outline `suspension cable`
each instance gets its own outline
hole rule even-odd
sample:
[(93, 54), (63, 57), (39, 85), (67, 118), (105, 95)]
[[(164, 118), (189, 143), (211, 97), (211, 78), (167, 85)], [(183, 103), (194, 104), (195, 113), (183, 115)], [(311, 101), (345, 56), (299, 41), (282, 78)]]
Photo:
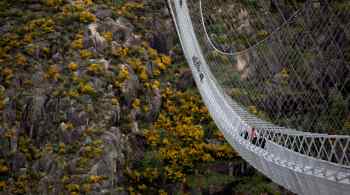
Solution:
[(269, 36), (268, 36), (251, 46), (241, 51), (235, 52), (230, 52), (224, 51), (221, 49), (217, 48), (212, 40), (209, 35), (205, 24), (202, 4), (202, 0), (199, 0), (200, 15), (201, 23), (203, 27), (204, 32), (209, 43), (212, 48), (217, 52), (223, 55), (235, 56), (240, 55), (241, 55), (248, 52), (252, 49), (257, 47), (265, 42), (271, 37), (278, 32), (285, 26), (288, 25), (289, 22), (296, 17), (303, 11), (306, 9), (306, 3), (304, 3), (303, 8), (295, 12), (290, 18), (285, 21), (278, 27), (272, 32), (271, 32)]

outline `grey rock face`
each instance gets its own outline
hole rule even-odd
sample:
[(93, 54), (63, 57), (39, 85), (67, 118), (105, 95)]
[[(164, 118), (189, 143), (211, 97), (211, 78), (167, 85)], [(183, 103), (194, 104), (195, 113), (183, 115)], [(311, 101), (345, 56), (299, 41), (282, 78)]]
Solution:
[(126, 19), (124, 18), (120, 18), (117, 20), (116, 21), (111, 18), (107, 17), (101, 25), (99, 25), (98, 30), (101, 31), (108, 31), (112, 33), (113, 35), (113, 40), (115, 40), (119, 43), (124, 43), (131, 35), (134, 30), (135, 27)]
[(153, 92), (154, 92), (154, 96), (152, 98), (151, 103), (150, 120), (155, 120), (158, 115), (159, 112), (161, 108), (162, 102), (162, 98), (161, 93), (159, 89), (154, 89)]
[(96, 23), (92, 23), (94, 24), (90, 24), (88, 28), (90, 31), (91, 36), (90, 37), (94, 44), (94, 48), (98, 51), (103, 51), (108, 45), (107, 41), (101, 36), (97, 29), (98, 29), (98, 24)]
[(112, 11), (109, 9), (99, 8), (101, 9), (97, 9), (96, 13), (95, 11), (95, 16), (99, 19), (103, 20), (107, 18), (110, 18), (112, 15)]
[(192, 72), (188, 69), (182, 72), (178, 81), (176, 85), (177, 85), (177, 88), (183, 90), (191, 86), (192, 88), (195, 84), (192, 76)]
[(123, 64), (119, 66), (126, 67), (128, 70), (130, 79), (129, 79), (123, 82), (122, 89), (121, 88), (122, 93), (125, 98), (126, 103), (127, 101), (128, 106), (135, 97), (136, 97), (137, 93), (137, 91), (140, 87), (140, 83), (138, 77), (132, 68), (127, 64)]

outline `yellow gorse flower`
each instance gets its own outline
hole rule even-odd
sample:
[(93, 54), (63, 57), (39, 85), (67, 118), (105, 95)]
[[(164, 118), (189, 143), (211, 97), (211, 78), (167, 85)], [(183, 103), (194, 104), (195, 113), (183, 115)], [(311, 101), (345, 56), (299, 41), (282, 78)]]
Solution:
[(171, 57), (170, 56), (162, 55), (161, 58), (162, 63), (166, 65), (166, 66), (171, 64), (172, 62)]
[(135, 108), (135, 109), (140, 108), (141, 102), (139, 99), (135, 99), (132, 103), (132, 107)]
[(126, 66), (122, 66), (124, 67), (121, 67), (120, 72), (119, 70), (118, 77), (119, 81), (123, 82), (124, 81), (128, 79), (130, 79), (129, 71), (127, 67)]
[(77, 34), (71, 45), (72, 48), (77, 49), (83, 49), (83, 36), (80, 32), (79, 34)]
[(64, 0), (48, 0), (44, 1), (47, 6), (54, 7), (61, 5), (62, 5), (63, 1)]
[(93, 175), (89, 177), (89, 181), (92, 183), (98, 183), (104, 180), (104, 177), (103, 176), (99, 176)]
[(56, 65), (51, 65), (48, 70), (47, 73), (47, 77), (53, 79), (53, 80), (57, 80), (60, 74), (60, 71), (58, 66)]
[(90, 64), (87, 69), (90, 73), (95, 74), (101, 73), (103, 70), (103, 68), (101, 64), (97, 64), (93, 63), (95, 64)]
[(75, 63), (72, 62), (69, 64), (68, 65), (69, 70), (75, 72), (73, 71), (77, 71), (79, 66)]
[(91, 84), (85, 83), (87, 84), (82, 84), (80, 85), (80, 89), (81, 93), (86, 94), (91, 94), (95, 93), (95, 90)]
[(27, 58), (22, 54), (18, 53), (16, 56), (16, 63), (19, 65), (26, 65), (27, 63)]
[(87, 11), (82, 11), (79, 16), (80, 21), (84, 23), (88, 23), (95, 22), (96, 20), (96, 16), (93, 14)]
[(115, 48), (112, 49), (112, 54), (118, 57), (121, 57), (122, 58), (127, 56), (129, 51), (129, 48), (119, 47)]
[(81, 50), (80, 53), (80, 57), (83, 59), (88, 59), (92, 57), (93, 57), (93, 53), (91, 51), (84, 49), (86, 50)]
[(103, 34), (102, 32), (102, 37), (105, 38), (106, 41), (111, 42), (113, 41), (113, 36), (112, 32), (104, 32)]

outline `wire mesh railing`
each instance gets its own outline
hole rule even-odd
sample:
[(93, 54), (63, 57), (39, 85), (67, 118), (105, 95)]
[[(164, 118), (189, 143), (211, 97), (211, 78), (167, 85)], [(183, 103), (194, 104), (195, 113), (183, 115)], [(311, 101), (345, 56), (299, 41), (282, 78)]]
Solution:
[[(247, 131), (241, 132), (241, 136), (250, 141), (255, 145), (259, 147), (264, 148), (267, 141), (273, 142), (292, 151), (308, 156), (341, 165), (349, 166), (349, 153), (350, 155), (348, 140), (349, 140), (349, 136), (336, 136), (320, 134), (314, 134), (310, 135), (305, 133), (298, 133), (292, 134), (284, 128), (280, 128), (280, 131), (276, 131), (276, 126), (270, 129), (266, 128), (262, 128), (256, 124), (257, 127)], [(220, 75), (226, 74), (226, 77), (233, 76), (226, 72), (228, 70), (221, 67), (224, 61), (216, 59), (212, 60), (210, 55), (206, 55), (207, 59), (211, 68), (217, 71), (215, 76)], [(210, 51), (210, 46), (207, 40), (205, 41), (205, 36), (198, 36), (198, 38), (204, 42), (201, 43), (207, 43), (206, 47), (201, 48), (208, 54), (206, 50)], [(261, 141), (253, 141), (251, 136), (249, 139), (249, 131), (255, 131), (255, 139)], [(248, 101), (252, 101), (250, 103), (254, 101), (249, 97), (249, 93), (241, 99), (245, 99), (238, 102)], [(196, 62), (194, 57), (195, 63), (199, 67), (199, 62)], [(221, 55), (216, 54), (215, 58), (217, 58)], [(254, 113), (256, 113), (256, 111), (249, 110)], [(194, 28), (198, 30), (200, 28)]]
[(204, 0), (189, 0), (188, 4), (190, 8), (192, 22), (206, 59), (214, 75), (229, 94), (252, 114), (281, 126), (313, 132), (333, 134), (350, 134), (350, 67), (349, 62), (350, 42), (348, 30), (349, 22), (342, 17), (349, 15), (350, 1), (314, 1), (309, 0), (301, 1), (268, 1), (220, 0), (216, 1)]
[[(256, 117), (257, 113), (252, 109), (244, 106), (241, 101), (245, 101), (251, 104), (255, 99), (249, 93), (244, 93), (241, 100), (229, 97), (226, 92), (234, 90), (231, 85), (224, 84), (225, 79), (236, 76), (241, 77), (242, 73), (233, 74), (232, 67), (227, 65), (232, 60), (242, 56), (229, 56), (223, 57), (217, 53), (212, 53), (213, 49), (202, 30), (199, 22), (193, 19), (194, 13), (199, 10), (192, 9), (191, 1), (183, 1), (183, 5), (177, 0), (168, 0), (186, 58), (191, 68), (199, 90), (208, 109), (215, 122), (222, 131), (228, 141), (240, 154), (246, 160), (253, 166), (277, 183), (299, 194), (346, 194), (350, 189), (349, 148), (350, 136), (340, 135), (332, 135), (299, 131), (289, 128), (277, 126), (261, 117)], [(190, 8), (191, 15), (190, 17), (188, 8)]]

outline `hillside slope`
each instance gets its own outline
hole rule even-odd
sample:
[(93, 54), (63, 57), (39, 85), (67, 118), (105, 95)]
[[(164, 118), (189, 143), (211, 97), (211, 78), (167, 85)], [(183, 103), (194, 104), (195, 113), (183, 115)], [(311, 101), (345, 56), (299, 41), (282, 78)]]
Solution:
[(209, 117), (207, 110), (201, 102), (182, 54), (164, 1), (55, 0), (5, 0), (0, 2), (0, 145), (0, 194), (181, 194), (185, 193), (198, 194), (221, 194), (234, 193), (247, 194), (280, 193), (280, 190), (242, 161), (225, 141)]

